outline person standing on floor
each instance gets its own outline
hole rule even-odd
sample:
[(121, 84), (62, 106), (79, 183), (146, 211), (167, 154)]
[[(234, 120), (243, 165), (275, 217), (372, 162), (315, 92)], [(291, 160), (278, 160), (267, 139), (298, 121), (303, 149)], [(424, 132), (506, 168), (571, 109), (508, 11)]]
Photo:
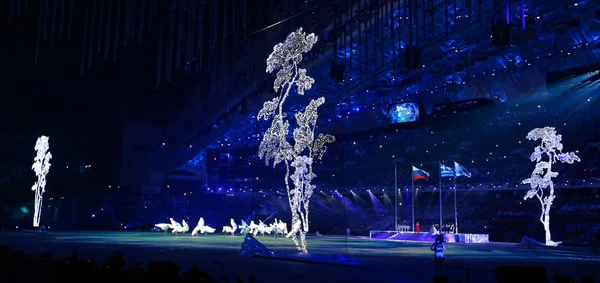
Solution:
[(435, 259), (434, 266), (434, 270), (435, 274), (439, 275), (444, 273), (443, 269), (444, 261), (445, 257), (444, 256), (445, 247), (443, 237), (442, 235), (438, 235), (435, 240), (435, 241), (431, 247), (431, 250), (434, 251)]

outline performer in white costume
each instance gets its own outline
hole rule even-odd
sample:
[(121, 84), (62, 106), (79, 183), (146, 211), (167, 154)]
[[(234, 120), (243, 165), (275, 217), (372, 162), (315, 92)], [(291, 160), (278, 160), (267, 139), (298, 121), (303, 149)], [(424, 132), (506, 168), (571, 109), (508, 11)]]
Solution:
[(234, 236), (235, 232), (237, 229), (237, 225), (233, 219), (231, 219), (230, 222), (231, 226), (223, 226), (223, 228), (222, 232), (226, 234), (231, 234), (231, 236)]
[(169, 225), (171, 224), (168, 223), (159, 223), (154, 225), (162, 231), (164, 231), (164, 236), (165, 238), (169, 229)]

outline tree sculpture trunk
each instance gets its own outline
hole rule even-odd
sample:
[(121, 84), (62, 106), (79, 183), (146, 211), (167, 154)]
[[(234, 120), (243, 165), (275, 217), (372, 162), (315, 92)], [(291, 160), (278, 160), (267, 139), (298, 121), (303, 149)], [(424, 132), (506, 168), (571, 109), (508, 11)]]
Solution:
[(42, 205), (43, 197), (42, 199), (41, 189), (38, 187), (35, 192), (35, 203), (34, 212), (33, 227), (35, 228), (39, 227), (40, 223)]
[(301, 246), (300, 242), (296, 236), (292, 236), (292, 239), (294, 243), (299, 251), (302, 251), (302, 248), (305, 248), (305, 246)]
[[(284, 162), (285, 163), (286, 171), (285, 177), (284, 179), (288, 197), (288, 201), (290, 206), (292, 217), (292, 227), (299, 217), (298, 214), (296, 210), (294, 202), (291, 200), (293, 199), (291, 193), (289, 184), (290, 172), (290, 167), (289, 163), (286, 159)], [(299, 250), (302, 250), (298, 240), (296, 236), (293, 236), (292, 239), (294, 243)]]
[(544, 227), (545, 231), (545, 241), (546, 245), (550, 246), (554, 243), (551, 239), (550, 224), (550, 214), (549, 216), (550, 206), (548, 205), (546, 205), (544, 210), (544, 214), (542, 223)]
[(299, 232), (300, 246), (300, 248), (299, 249), (307, 252), (306, 234), (307, 233), (303, 228), (305, 227), (302, 227)]

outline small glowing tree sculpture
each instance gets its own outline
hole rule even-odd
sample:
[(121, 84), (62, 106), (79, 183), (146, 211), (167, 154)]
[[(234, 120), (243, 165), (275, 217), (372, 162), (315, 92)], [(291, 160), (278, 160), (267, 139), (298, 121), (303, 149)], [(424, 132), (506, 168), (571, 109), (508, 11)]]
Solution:
[(51, 165), (50, 160), (52, 159), (52, 155), (49, 151), (49, 137), (45, 136), (42, 136), (37, 139), (35, 146), (37, 153), (36, 157), (34, 158), (34, 162), (31, 168), (35, 173), (38, 178), (30, 190), (35, 191), (35, 206), (33, 218), (33, 226), (38, 228), (40, 224), (42, 205), (43, 199), (43, 195), (45, 191), (46, 181), (46, 176), (49, 172)]
[[(298, 94), (302, 95), (313, 86), (314, 79), (306, 75), (306, 70), (298, 67), (306, 53), (311, 50), (318, 39), (314, 34), (306, 35), (301, 28), (287, 36), (285, 41), (274, 46), (273, 51), (268, 58), (266, 72), (271, 73), (278, 70), (274, 84), (275, 91), (279, 91), (279, 96), (270, 101), (265, 102), (256, 119), (268, 120), (272, 118), (271, 125), (264, 135), (259, 148), (259, 156), (268, 165), (272, 162), (273, 167), (283, 162), (286, 170), (284, 180), (292, 216), (292, 230), (290, 234), (299, 251), (307, 253), (306, 235), (309, 227), (308, 215), (310, 198), (314, 188), (312, 181), (316, 176), (313, 172), (312, 166), (314, 157), (321, 159), (326, 150), (326, 144), (336, 141), (333, 136), (320, 134), (315, 141), (315, 128), (318, 117), (317, 110), (326, 100), (322, 97), (311, 101), (304, 111), (295, 113), (296, 122), (298, 126), (293, 132), (294, 146), (288, 140), (290, 124), (283, 109), (284, 104), (294, 86)], [(291, 177), (295, 188), (290, 189), (289, 181)], [(290, 167), (295, 168), (293, 173), (290, 177)]]
[[(522, 181), (523, 184), (530, 184), (531, 189), (525, 195), (524, 200), (536, 197), (540, 201), (542, 208), (542, 212), (539, 220), (543, 224), (545, 232), (545, 244), (548, 246), (557, 246), (561, 242), (555, 242), (551, 240), (550, 223), (550, 212), (553, 201), (555, 199), (553, 178), (558, 177), (558, 172), (552, 172), (552, 164), (558, 162), (572, 164), (576, 161), (580, 163), (580, 158), (572, 152), (563, 153), (562, 136), (556, 134), (555, 127), (546, 127), (542, 128), (536, 128), (530, 131), (526, 138), (529, 140), (541, 140), (541, 145), (535, 147), (534, 152), (530, 155), (530, 160), (537, 163), (530, 177)], [(548, 194), (544, 196), (544, 190), (549, 188)], [(543, 160), (544, 157), (548, 157), (547, 161)]]

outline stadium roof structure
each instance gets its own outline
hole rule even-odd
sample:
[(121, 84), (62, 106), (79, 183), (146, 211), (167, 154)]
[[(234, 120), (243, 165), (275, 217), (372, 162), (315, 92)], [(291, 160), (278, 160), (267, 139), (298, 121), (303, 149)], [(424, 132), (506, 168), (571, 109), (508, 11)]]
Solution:
[[(191, 104), (189, 108), (163, 137), (169, 146), (157, 148), (154, 153), (155, 167), (165, 173), (174, 170), (196, 172), (201, 170), (206, 148), (215, 147), (256, 146), (265, 127), (256, 121), (256, 114), (262, 103), (273, 96), (272, 79), (264, 74), (265, 61), (273, 45), (284, 40), (286, 35), (301, 26), (308, 32), (315, 32), (320, 38), (320, 43), (303, 63), (316, 82), (302, 99), (304, 104), (311, 98), (324, 96), (327, 102), (320, 111), (319, 131), (336, 134), (362, 131), (387, 125), (387, 109), (391, 103), (414, 102), (429, 105), (479, 98), (486, 98), (499, 103), (543, 94), (546, 84), (546, 73), (588, 65), (598, 61), (600, 42), (599, 3), (592, 1), (537, 1), (440, 0), (407, 2), (397, 1), (349, 1), (343, 4), (336, 4), (331, 1), (308, 7), (298, 17), (288, 21), (272, 16), (271, 21), (280, 23), (268, 30), (262, 31), (237, 56), (238, 60), (230, 72), (213, 78), (210, 99)], [(507, 19), (513, 26), (510, 44), (503, 46), (492, 45), (491, 32), (493, 24), (505, 24)], [(404, 51), (410, 42), (420, 50), (420, 64), (415, 68), (405, 68)], [(290, 112), (299, 110), (302, 105), (292, 98)], [(332, 78), (332, 67), (343, 71), (342, 77)], [(412, 11), (415, 22), (411, 30), (410, 17)]]
[[(267, 58), (275, 44), (284, 40), (289, 33), (303, 27), (306, 32), (317, 34), (321, 38), (302, 63), (316, 82), (305, 96), (291, 95), (288, 110), (290, 115), (299, 110), (312, 98), (323, 96), (327, 102), (320, 108), (318, 131), (338, 135), (388, 126), (387, 108), (393, 103), (418, 102), (427, 111), (433, 105), (480, 98), (499, 103), (540, 96), (546, 91), (548, 74), (597, 63), (600, 46), (599, 1), (485, 0), (360, 0), (256, 1), (200, 0), (195, 1), (138, 1), (138, 5), (111, 6), (115, 1), (96, 1), (77, 3), (75, 10), (65, 8), (55, 15), (54, 9), (39, 6), (39, 14), (31, 13), (31, 20), (38, 17), (42, 27), (35, 37), (49, 40), (50, 49), (60, 37), (70, 40), (70, 29), (62, 26), (56, 31), (54, 17), (64, 24), (74, 14), (73, 23), (79, 25), (92, 15), (92, 23), (82, 30), (84, 40), (72, 46), (85, 50), (81, 58), (81, 74), (86, 73), (92, 62), (93, 46), (105, 56), (93, 56), (116, 60), (117, 49), (135, 41), (142, 42), (142, 35), (157, 42), (152, 57), (158, 55), (156, 66), (156, 85), (170, 81), (175, 70), (187, 73), (193, 68), (210, 73), (210, 86), (198, 82), (187, 90), (189, 99), (166, 128), (153, 131), (152, 141), (138, 139), (141, 144), (132, 146), (150, 156), (147, 166), (152, 170), (166, 174), (181, 170), (194, 174), (202, 171), (207, 148), (256, 147), (266, 126), (255, 117), (262, 104), (273, 96), (273, 75), (265, 73)], [(499, 45), (491, 35), (493, 26), (502, 29), (507, 23), (512, 25), (510, 41)], [(9, 13), (11, 21), (17, 17), (22, 6), (11, 4)], [(93, 18), (99, 15), (107, 21), (94, 25)], [(406, 55), (410, 55), (418, 64), (407, 64)], [(114, 14), (125, 22), (110, 22)], [(35, 58), (37, 62), (40, 43), (38, 39)], [(52, 12), (52, 17), (42, 16)]]

